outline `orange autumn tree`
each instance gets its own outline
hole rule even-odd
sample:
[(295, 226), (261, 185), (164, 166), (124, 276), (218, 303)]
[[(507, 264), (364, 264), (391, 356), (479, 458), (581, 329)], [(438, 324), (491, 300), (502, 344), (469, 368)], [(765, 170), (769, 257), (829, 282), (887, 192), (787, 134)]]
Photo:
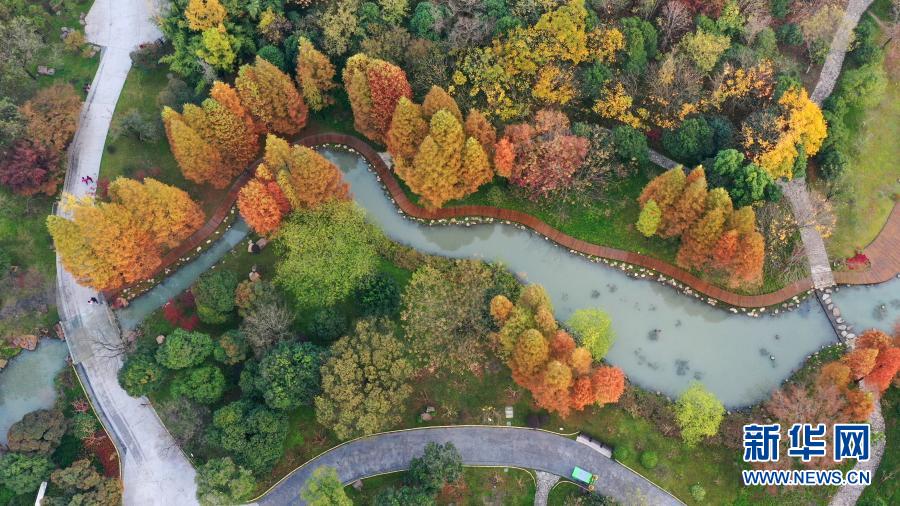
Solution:
[(857, 379), (862, 375), (867, 386), (878, 393), (883, 393), (891, 384), (900, 369), (900, 347), (896, 346), (895, 340), (885, 333), (875, 329), (869, 329), (858, 336), (855, 345), (856, 349), (848, 355), (847, 361)]
[(266, 126), (262, 123), (254, 119), (242, 102), (235, 89), (228, 84), (220, 81), (215, 81), (210, 91), (210, 97), (228, 109), (240, 118), (244, 124), (247, 132), (251, 132), (258, 135), (266, 132)]
[(232, 111), (213, 99), (208, 98), (199, 106), (185, 103), (182, 114), (183, 121), (207, 143), (217, 151), (221, 160), (221, 165), (210, 174), (206, 182), (219, 189), (227, 187), (240, 172), (255, 158), (259, 148), (257, 135), (247, 129), (245, 121)]
[(344, 86), (347, 92), (354, 118), (354, 127), (369, 139), (384, 144), (395, 108), (401, 97), (412, 98), (412, 91), (404, 71), (391, 63), (360, 53), (350, 57), (347, 61), (342, 75)]
[(557, 412), (564, 418), (572, 410), (581, 410), (587, 405), (617, 402), (624, 390), (624, 375), (620, 369), (613, 367), (592, 367), (590, 351), (582, 347), (578, 347), (570, 334), (559, 328), (552, 314), (552, 306), (546, 293), (541, 285), (529, 285), (523, 289), (515, 305), (503, 295), (494, 296), (490, 304), (491, 313), (501, 330), (493, 336), (497, 342), (499, 355), (506, 360), (511, 370), (514, 381), (531, 392), (535, 402), (539, 407)]
[(48, 217), (47, 225), (63, 265), (79, 282), (100, 290), (115, 289), (146, 278), (160, 266), (162, 254), (169, 248), (174, 247), (202, 226), (203, 216), (198, 206), (183, 191), (149, 179), (144, 184), (120, 179), (110, 185), (110, 202), (95, 202), (91, 199), (68, 202), (66, 207), (72, 219), (55, 216)]
[(481, 112), (476, 109), (469, 109), (464, 125), (464, 130), (467, 137), (473, 137), (479, 142), (489, 156), (493, 155), (497, 134), (496, 130), (493, 126)]
[(266, 184), (258, 178), (254, 178), (242, 187), (238, 195), (237, 204), (240, 214), (250, 227), (257, 233), (261, 235), (267, 235), (279, 228), (284, 215), (275, 197), (269, 190)]
[(879, 350), (872, 348), (858, 348), (841, 357), (842, 362), (850, 368), (853, 380), (860, 380), (872, 371), (875, 365), (876, 360)]
[(234, 85), (242, 102), (257, 121), (263, 123), (270, 132), (288, 135), (295, 135), (306, 125), (308, 113), (307, 106), (290, 77), (275, 66), (257, 55), (254, 65), (245, 65), (240, 68)]
[(290, 146), (287, 141), (270, 134), (266, 141), (265, 161), (270, 170), (277, 171), (276, 180), (293, 208), (312, 208), (332, 199), (345, 200), (349, 198), (349, 186), (344, 182), (340, 169), (313, 149), (299, 145)]
[(162, 117), (171, 151), (179, 166), (185, 178), (199, 184), (215, 181), (221, 184), (222, 179), (217, 174), (223, 164), (222, 157), (218, 150), (187, 123), (182, 115), (168, 107), (163, 107)]
[(723, 274), (727, 285), (734, 288), (759, 286), (763, 278), (765, 243), (763, 235), (757, 230), (755, 213), (752, 207), (748, 206), (734, 210), (730, 197), (724, 188), (708, 189), (703, 167), (698, 167), (686, 176), (682, 167), (678, 166), (656, 177), (647, 184), (638, 199), (642, 210), (652, 202), (660, 209), (660, 222), (654, 234), (664, 238), (680, 237), (681, 243), (676, 258), (677, 265), (683, 268)]
[(332, 199), (344, 200), (349, 198), (349, 189), (337, 167), (315, 151), (305, 146), (292, 146), (285, 140), (271, 134), (267, 137), (264, 160), (255, 170), (255, 177), (242, 188), (238, 196), (238, 208), (245, 221), (259, 234), (266, 235), (278, 229), (284, 217), (295, 209), (310, 209)]

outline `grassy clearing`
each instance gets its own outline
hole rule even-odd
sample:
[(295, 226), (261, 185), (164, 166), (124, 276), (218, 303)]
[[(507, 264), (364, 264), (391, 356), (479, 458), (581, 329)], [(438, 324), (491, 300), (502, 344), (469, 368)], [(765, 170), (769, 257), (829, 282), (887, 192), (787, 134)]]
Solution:
[(118, 101), (112, 121), (113, 125), (132, 110), (138, 111), (145, 119), (158, 122), (160, 137), (156, 142), (144, 142), (132, 136), (123, 135), (117, 139), (108, 136), (101, 163), (100, 177), (111, 181), (120, 176), (133, 178), (152, 177), (160, 181), (183, 189), (200, 205), (208, 216), (219, 206), (228, 190), (217, 190), (207, 185), (198, 185), (184, 178), (172, 154), (160, 120), (161, 109), (156, 100), (158, 93), (166, 87), (168, 80), (165, 67), (161, 66), (150, 69), (146, 69), (134, 66), (130, 71)]

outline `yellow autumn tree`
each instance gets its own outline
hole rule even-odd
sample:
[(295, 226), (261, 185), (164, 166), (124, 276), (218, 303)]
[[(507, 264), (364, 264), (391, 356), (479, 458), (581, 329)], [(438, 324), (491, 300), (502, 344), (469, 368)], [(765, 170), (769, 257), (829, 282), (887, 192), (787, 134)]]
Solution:
[(421, 197), (425, 205), (432, 208), (439, 207), (449, 200), (460, 198), (472, 192), (492, 178), (492, 173), (487, 155), (477, 139), (465, 137), (462, 126), (453, 114), (445, 109), (441, 109), (432, 116), (428, 134), (421, 143), (411, 164), (395, 165), (395, 171), (413, 191)]
[(162, 117), (171, 150), (185, 178), (199, 184), (221, 180), (216, 174), (223, 164), (222, 157), (216, 148), (207, 141), (196, 131), (186, 123), (184, 117), (169, 107), (165, 107), (162, 112)]
[(336, 87), (333, 79), (335, 75), (335, 68), (327, 57), (315, 47), (309, 39), (301, 37), (298, 43), (298, 50), (296, 66), (296, 72), (297, 80), (306, 103), (313, 111), (320, 111), (333, 102), (333, 98), (328, 95), (329, 91)]
[(463, 121), (462, 115), (457, 103), (441, 86), (433, 85), (424, 98), (421, 108), (425, 119), (430, 120), (433, 115), (439, 110), (444, 109), (451, 113), (459, 122)]
[(607, 84), (602, 91), (600, 97), (595, 103), (592, 109), (599, 115), (604, 118), (620, 121), (635, 128), (641, 128), (642, 124), (641, 119), (632, 112), (633, 98), (627, 94), (623, 86), (619, 81), (612, 84)]
[(409, 166), (418, 149), (428, 132), (429, 126), (422, 113), (421, 107), (404, 96), (398, 102), (393, 115), (390, 128), (387, 137), (387, 148), (393, 159), (395, 166)]
[(799, 153), (798, 148), (804, 149), (807, 156), (813, 156), (818, 152), (827, 134), (827, 126), (821, 108), (810, 99), (804, 87), (796, 86), (784, 92), (778, 103), (780, 113), (769, 130), (779, 135), (774, 139), (768, 139), (758, 126), (746, 123), (741, 129), (745, 147), (751, 154), (752, 160), (767, 171), (774, 178), (784, 177), (789, 179), (793, 177), (792, 169)]
[(54, 246), (62, 264), (71, 275), (82, 284), (100, 289), (111, 286), (116, 275), (114, 269), (103, 259), (95, 255), (85, 238), (81, 233), (80, 226), (73, 221), (56, 215), (48, 215), (47, 220), (47, 228), (54, 242)]
[(120, 204), (130, 211), (149, 233), (155, 244), (169, 248), (173, 248), (199, 229), (204, 224), (204, 213), (198, 204), (192, 200), (186, 192), (174, 186), (168, 185), (151, 178), (146, 178), (141, 182), (131, 179), (119, 177), (110, 184), (108, 192), (111, 201)]
[[(453, 77), (455, 87), (467, 87), (469, 96), (483, 96), (487, 104), (485, 112), (504, 121), (529, 114), (535, 100), (562, 104), (570, 99), (573, 91), (566, 77), (578, 65), (592, 58), (607, 56), (590, 46), (589, 41), (604, 41), (601, 35), (590, 37), (587, 31), (587, 11), (582, 0), (571, 0), (543, 14), (533, 26), (514, 29), (494, 39), (489, 46), (470, 51), (459, 62), (458, 70)], [(607, 42), (617, 47), (613, 36)]]
[(463, 196), (477, 191), (480, 186), (489, 182), (493, 176), (488, 156), (481, 144), (474, 137), (468, 137), (464, 145), (462, 155), (462, 163), (458, 181), (458, 190)]
[(196, 31), (203, 31), (217, 26), (223, 22), (227, 15), (226, 9), (222, 6), (219, 0), (189, 0), (185, 13), (189, 28)]

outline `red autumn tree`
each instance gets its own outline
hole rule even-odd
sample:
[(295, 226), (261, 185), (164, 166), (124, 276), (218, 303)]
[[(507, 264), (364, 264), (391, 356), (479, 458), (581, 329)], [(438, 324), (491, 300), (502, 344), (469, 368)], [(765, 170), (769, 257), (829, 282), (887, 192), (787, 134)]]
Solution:
[(874, 367), (871, 371), (865, 378), (865, 383), (871, 388), (876, 389), (879, 393), (883, 393), (891, 384), (894, 378), (900, 370), (900, 348), (891, 347), (880, 351), (877, 356)]
[[(567, 185), (584, 160), (589, 146), (587, 139), (572, 135), (568, 118), (562, 112), (544, 109), (535, 114), (534, 125), (522, 124), (510, 125), (505, 129), (504, 138), (511, 144), (515, 156), (510, 168), (510, 182), (525, 189), (531, 198), (538, 198)], [(502, 157), (508, 155), (503, 151), (507, 148), (498, 144), (495, 156), (495, 164), (499, 156), (501, 165), (500, 174), (505, 173), (508, 163)]]
[(51, 195), (55, 194), (63, 176), (59, 153), (55, 148), (20, 139), (13, 145), (0, 162), (0, 183), (19, 195), (31, 196), (40, 193)]
[(354, 116), (354, 125), (357, 130), (371, 140), (384, 144), (396, 104), (402, 96), (411, 99), (412, 91), (404, 71), (395, 65), (385, 61), (369, 57), (360, 53), (348, 58), (342, 76)]

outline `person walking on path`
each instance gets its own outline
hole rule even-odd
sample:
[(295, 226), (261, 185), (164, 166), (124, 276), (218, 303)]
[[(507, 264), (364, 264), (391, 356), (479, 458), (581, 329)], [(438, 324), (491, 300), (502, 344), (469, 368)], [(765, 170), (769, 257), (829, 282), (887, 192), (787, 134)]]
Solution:
[(89, 302), (89, 304), (93, 305), (94, 304), (100, 304), (99, 300), (95, 297), (90, 297)]

